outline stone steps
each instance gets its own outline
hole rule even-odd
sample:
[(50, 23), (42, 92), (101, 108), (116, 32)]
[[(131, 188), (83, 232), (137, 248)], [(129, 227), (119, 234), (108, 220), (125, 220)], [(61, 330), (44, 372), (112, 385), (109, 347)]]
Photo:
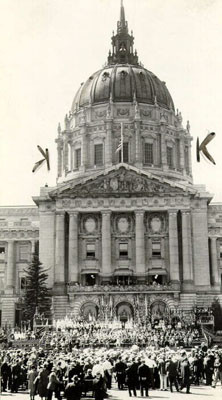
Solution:
[(181, 294), (180, 297), (180, 304), (182, 309), (186, 311), (190, 311), (191, 310), (195, 307), (196, 303), (196, 294)]
[(15, 315), (15, 301), (13, 298), (7, 297), (9, 298), (2, 298), (2, 326), (5, 326), (7, 322), (8, 327), (9, 326), (14, 327)]
[(78, 299), (74, 299), (76, 300), (72, 303), (72, 314), (75, 318), (76, 317), (79, 315), (79, 311), (81, 302), (81, 295)]
[(68, 296), (53, 296), (54, 310), (54, 319), (64, 319), (66, 315), (70, 313), (70, 309), (68, 301)]

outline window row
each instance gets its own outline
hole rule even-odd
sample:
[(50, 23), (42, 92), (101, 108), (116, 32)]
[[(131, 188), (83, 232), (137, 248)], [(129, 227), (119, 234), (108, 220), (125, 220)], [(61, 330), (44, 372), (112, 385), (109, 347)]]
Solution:
[[(166, 159), (169, 169), (180, 168), (180, 153), (178, 145), (175, 147), (167, 145), (166, 150)], [(143, 161), (144, 165), (151, 165), (155, 164), (155, 160), (154, 153), (155, 152), (154, 143), (146, 142), (143, 147)], [(123, 148), (118, 147), (116, 153), (118, 153), (117, 157), (117, 161), (126, 163), (130, 162), (130, 149), (129, 142), (123, 142)], [(94, 153), (93, 157), (94, 165), (98, 166), (102, 166), (104, 163), (104, 144), (94, 144)], [(76, 148), (73, 153), (73, 160), (70, 152), (69, 156), (69, 169), (79, 169), (82, 161), (82, 157), (81, 148)], [(184, 161), (187, 172), (189, 172), (189, 153), (187, 145), (184, 150)]]
[[(129, 259), (129, 243), (127, 242), (120, 242), (118, 248), (118, 253), (119, 259)], [(86, 244), (86, 259), (96, 259), (96, 245), (93, 243), (90, 243)], [(152, 245), (152, 258), (161, 258), (161, 242), (153, 242)]]
[[(26, 245), (19, 245), (16, 252), (16, 260), (14, 261), (23, 261), (27, 262), (31, 261), (31, 248), (28, 244)], [(5, 262), (7, 261), (6, 252), (6, 246), (0, 246), (0, 264), (1, 262)]]

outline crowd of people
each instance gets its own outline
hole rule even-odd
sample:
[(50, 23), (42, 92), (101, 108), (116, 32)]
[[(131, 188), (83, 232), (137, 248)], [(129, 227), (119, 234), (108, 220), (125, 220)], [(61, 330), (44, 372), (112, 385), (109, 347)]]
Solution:
[(151, 346), (141, 350), (136, 344), (130, 348), (124, 349), (120, 348), (110, 349), (103, 348), (99, 349), (86, 348), (82, 349), (73, 348), (71, 352), (66, 350), (58, 351), (56, 347), (50, 351), (42, 348), (22, 349), (10, 349), (2, 351), (1, 375), (2, 379), (2, 391), (16, 393), (20, 390), (29, 390), (31, 400), (38, 394), (43, 399), (51, 400), (54, 392), (56, 399), (66, 398), (76, 400), (80, 399), (90, 391), (94, 392), (94, 399), (99, 400), (107, 397), (110, 389), (116, 385), (120, 391), (128, 388), (129, 396), (136, 396), (139, 389), (141, 395), (148, 396), (150, 390), (175, 390), (179, 392), (185, 388), (186, 393), (190, 393), (190, 384), (197, 385), (201, 383), (215, 387), (219, 380), (222, 385), (222, 350), (215, 348), (209, 350), (205, 347), (196, 347), (187, 352), (183, 349), (173, 350), (167, 347), (163, 350)]
[[(53, 330), (45, 329), (44, 333), (33, 332), (29, 331), (21, 332), (16, 331), (11, 334), (12, 342), (21, 344), (18, 348), (12, 346), (1, 351), (1, 368), (2, 390), (16, 393), (21, 390), (29, 390), (31, 400), (38, 394), (41, 399), (51, 400), (53, 395), (60, 400), (63, 396), (69, 400), (79, 400), (89, 392), (93, 393), (93, 398), (100, 400), (109, 397), (109, 390), (116, 387), (119, 391), (128, 390), (129, 396), (135, 396), (139, 393), (143, 396), (149, 396), (149, 390), (160, 390), (181, 391), (185, 389), (186, 393), (190, 393), (190, 385), (206, 384), (215, 387), (219, 381), (222, 386), (222, 350), (218, 348), (208, 349), (206, 345), (193, 345), (193, 339), (200, 336), (197, 328), (193, 326), (185, 326), (183, 322), (167, 323), (163, 320), (151, 322), (143, 326), (134, 325), (132, 321), (128, 322), (123, 326), (120, 321), (87, 322), (65, 318), (64, 320), (55, 322)], [(38, 339), (38, 345), (31, 347), (27, 344), (34, 339)], [(23, 341), (26, 345), (22, 346)]]
[(146, 325), (134, 324), (131, 320), (124, 324), (124, 330), (123, 325), (119, 320), (101, 322), (91, 321), (92, 322), (74, 321), (68, 318), (64, 320), (56, 322), (56, 332), (50, 336), (49, 334), (43, 337), (43, 341), (47, 341), (53, 346), (58, 344), (57, 337), (58, 335), (62, 336), (62, 342), (63, 346), (77, 346), (78, 348), (89, 347), (126, 347), (135, 344), (141, 347), (152, 346), (156, 348), (169, 346), (170, 347), (177, 347), (181, 346), (186, 347), (191, 347), (194, 341), (200, 337), (200, 332), (195, 326), (186, 324), (183, 322), (177, 321), (174, 323), (163, 320), (153, 321), (153, 323), (149, 322)]

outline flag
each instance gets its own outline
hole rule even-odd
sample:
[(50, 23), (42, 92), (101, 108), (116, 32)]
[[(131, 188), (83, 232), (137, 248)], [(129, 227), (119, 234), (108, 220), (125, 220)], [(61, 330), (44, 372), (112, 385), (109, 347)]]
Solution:
[(116, 153), (123, 149), (123, 123), (121, 123), (121, 133), (120, 140), (118, 146), (116, 150)]

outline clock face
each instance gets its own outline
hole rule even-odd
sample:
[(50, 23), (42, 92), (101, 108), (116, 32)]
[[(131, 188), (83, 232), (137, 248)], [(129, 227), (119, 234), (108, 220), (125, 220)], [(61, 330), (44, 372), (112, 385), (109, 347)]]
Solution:
[(125, 232), (127, 231), (129, 227), (129, 223), (127, 219), (128, 218), (122, 217), (120, 219), (119, 217), (118, 223), (118, 227), (119, 231), (124, 233)]
[(150, 225), (151, 223), (151, 228), (154, 233), (155, 231), (155, 233), (160, 231), (161, 229), (161, 219), (158, 217), (154, 217), (154, 219), (153, 217), (151, 221)]
[(86, 219), (85, 224), (85, 228), (88, 233), (91, 233), (95, 231), (96, 227), (96, 223), (94, 219), (90, 217)]

